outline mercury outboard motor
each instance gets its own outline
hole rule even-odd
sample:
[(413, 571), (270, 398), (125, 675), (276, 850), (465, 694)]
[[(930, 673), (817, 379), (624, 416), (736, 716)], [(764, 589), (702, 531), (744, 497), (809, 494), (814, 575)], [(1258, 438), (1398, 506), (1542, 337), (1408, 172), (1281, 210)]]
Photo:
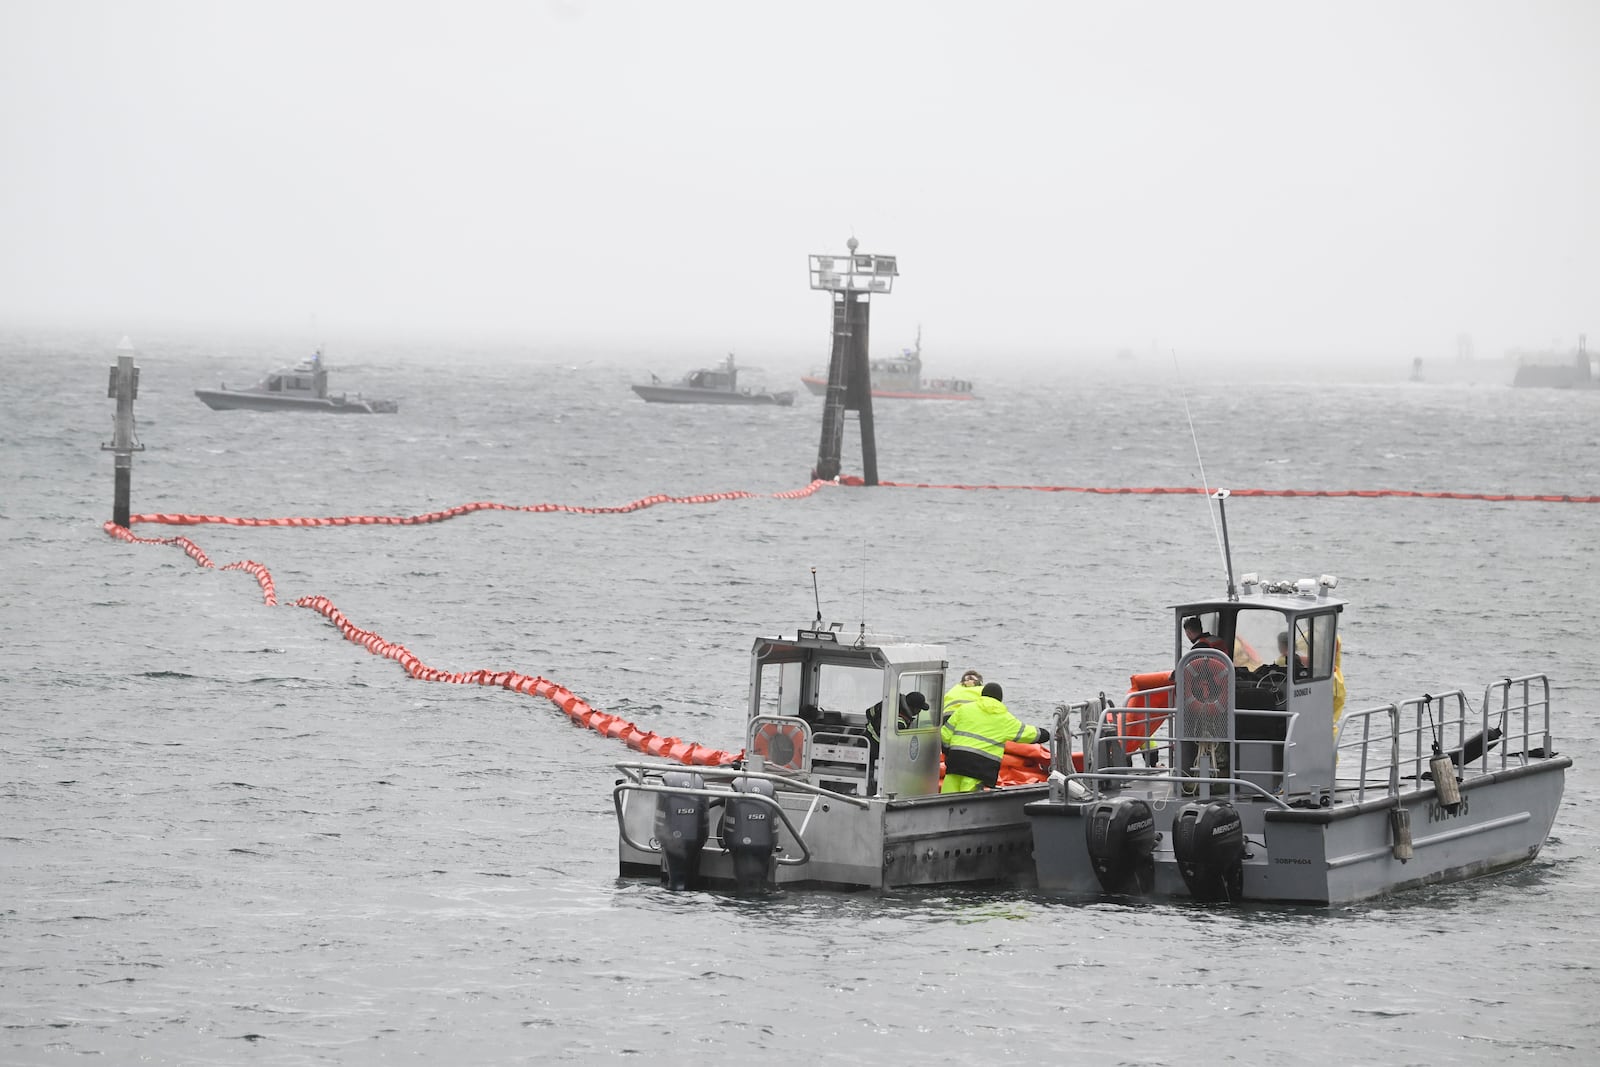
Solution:
[[(653, 834), (662, 851), (662, 883), (674, 890), (692, 888), (697, 882), (702, 849), (708, 837), (710, 821), (708, 814), (709, 797), (690, 794), (658, 793)], [(699, 773), (686, 771), (670, 771), (661, 776), (666, 788), (704, 789), (704, 779)]]
[(1236, 901), (1242, 897), (1242, 864), (1244, 841), (1241, 818), (1234, 806), (1224, 801), (1193, 802), (1184, 805), (1175, 816), (1173, 826), (1173, 847), (1180, 873), (1192, 898), (1203, 901)]
[(1084, 807), (1086, 845), (1091, 862), (1101, 886), (1107, 893), (1121, 895), (1146, 895), (1153, 888), (1154, 872), (1153, 852), (1157, 837), (1153, 812), (1145, 801), (1134, 798), (1120, 798), (1095, 802)]
[(776, 830), (773, 824), (776, 817), (772, 805), (747, 798), (751, 793), (771, 798), (776, 794), (772, 783), (762, 779), (740, 777), (732, 782), (733, 795), (727, 800), (721, 827), (721, 839), (732, 860), (737, 888), (741, 892), (768, 888), (771, 884), (775, 858)]

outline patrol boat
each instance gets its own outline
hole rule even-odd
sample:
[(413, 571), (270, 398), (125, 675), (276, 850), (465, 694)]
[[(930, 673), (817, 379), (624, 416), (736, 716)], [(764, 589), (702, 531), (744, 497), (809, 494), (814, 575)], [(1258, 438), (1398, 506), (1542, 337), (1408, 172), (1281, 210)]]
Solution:
[[(1054, 754), (1048, 798), (1030, 802), (1039, 888), (1077, 895), (1102, 894), (1339, 905), (1428, 884), (1464, 879), (1524, 863), (1536, 856), (1551, 830), (1571, 760), (1553, 751), (1549, 680), (1541, 673), (1489, 681), (1476, 708), (1464, 690), (1430, 693), (1363, 710), (1336, 713), (1335, 692), (1343, 693), (1338, 626), (1346, 601), (1334, 597), (1335, 577), (1271, 583), (1246, 574), (1240, 592), (1174, 607), (1174, 670), (1139, 676), (1120, 707), (1101, 698), (1058, 708), (1056, 729), (1083, 742), (1079, 755)], [(1198, 618), (1204, 633), (1186, 652), (1183, 623)]]
[(619, 835), (620, 874), (656, 878), (674, 888), (727, 884), (747, 891), (798, 885), (860, 889), (975, 883), (1033, 884), (1032, 836), (1024, 805), (1048, 796), (1044, 782), (972, 793), (940, 794), (940, 730), (935, 710), (912, 715), (909, 694), (921, 692), (929, 709), (940, 708), (948, 664), (943, 646), (872, 639), (864, 631), (854, 643), (840, 641), (837, 626), (821, 628), (800, 629), (793, 638), (761, 638), (754, 641), (746, 707), (745, 758), (740, 765), (691, 769), (672, 763), (623, 762), (613, 796)]
[[(919, 325), (914, 348), (902, 349), (900, 355), (868, 361), (872, 397), (881, 399), (954, 400), (975, 400), (974, 386), (970, 380), (954, 378), (944, 379), (923, 379), (922, 374), (920, 331)], [(802, 376), (802, 382), (813, 395), (826, 396), (829, 384), (828, 370), (824, 369)]]
[(244, 389), (228, 389), (224, 384), (217, 389), (197, 389), (194, 394), (212, 410), (287, 410), (338, 413), (398, 413), (398, 402), (393, 400), (366, 398), (359, 395), (329, 394), (327, 384), (327, 373), (320, 349), (291, 367), (279, 368), (262, 377), (256, 384)]
[(794, 393), (790, 391), (770, 392), (764, 388), (755, 390), (738, 386), (738, 370), (731, 352), (720, 366), (690, 371), (676, 383), (664, 383), (652, 373), (652, 384), (632, 384), (633, 391), (646, 401), (653, 403), (793, 406)]

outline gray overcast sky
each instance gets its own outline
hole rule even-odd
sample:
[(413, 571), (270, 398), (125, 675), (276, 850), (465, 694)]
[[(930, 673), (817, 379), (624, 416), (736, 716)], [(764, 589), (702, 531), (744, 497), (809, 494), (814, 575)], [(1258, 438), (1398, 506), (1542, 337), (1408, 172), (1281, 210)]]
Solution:
[(1483, 356), (1600, 331), (1600, 2), (1074, 3), (838, 3), (164, 2), (0, 0), (0, 320), (117, 321), (503, 334), (528, 340), (825, 354), (827, 301), (807, 288), (806, 254), (839, 251), (853, 231), (865, 250), (899, 255), (903, 278), (874, 312), (874, 352), (906, 344), (920, 322), (930, 349), (999, 358), (1088, 349), (1443, 355), (1467, 332)]

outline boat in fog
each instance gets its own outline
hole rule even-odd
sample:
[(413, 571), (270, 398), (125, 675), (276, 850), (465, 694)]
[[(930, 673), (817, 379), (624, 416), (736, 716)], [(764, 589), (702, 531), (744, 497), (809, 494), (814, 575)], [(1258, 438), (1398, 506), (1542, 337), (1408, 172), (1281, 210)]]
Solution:
[(222, 385), (215, 389), (197, 389), (194, 394), (212, 410), (242, 410), (309, 411), (339, 413), (398, 413), (398, 401), (363, 397), (359, 394), (329, 393), (327, 385), (327, 372), (319, 349), (310, 357), (290, 367), (280, 368), (269, 373), (252, 386), (235, 390)]
[[(873, 398), (900, 399), (975, 400), (973, 383), (969, 380), (953, 378), (923, 379), (919, 326), (914, 347), (902, 350), (900, 355), (869, 361)], [(802, 381), (813, 395), (825, 396), (828, 386), (828, 373), (824, 370), (802, 376)]]
[(721, 365), (689, 371), (676, 383), (663, 382), (653, 374), (651, 384), (633, 384), (632, 390), (647, 402), (683, 404), (760, 405), (792, 406), (795, 394), (791, 391), (772, 392), (765, 390), (738, 386), (738, 372), (731, 352)]
[(1518, 387), (1566, 388), (1600, 388), (1600, 376), (1596, 372), (1586, 346), (1586, 335), (1580, 335), (1576, 350), (1564, 358), (1557, 353), (1519, 354), (1519, 361), (1512, 384)]

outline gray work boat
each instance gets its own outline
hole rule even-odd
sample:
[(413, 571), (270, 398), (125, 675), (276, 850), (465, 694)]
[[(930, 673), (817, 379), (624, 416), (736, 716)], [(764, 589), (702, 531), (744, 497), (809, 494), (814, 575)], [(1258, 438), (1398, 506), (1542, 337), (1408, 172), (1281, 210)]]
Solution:
[[(1084, 742), (1077, 762), (1057, 753), (1048, 797), (1028, 804), (1040, 889), (1076, 895), (1118, 895), (1339, 905), (1433, 883), (1461, 880), (1525, 863), (1537, 855), (1553, 826), (1571, 759), (1552, 750), (1550, 685), (1543, 673), (1490, 681), (1476, 709), (1462, 690), (1432, 693), (1335, 717), (1335, 688), (1342, 688), (1337, 627), (1346, 602), (1332, 596), (1335, 578), (1264, 584), (1247, 575), (1240, 595), (1179, 605), (1174, 610), (1174, 668), (1169, 684), (1138, 688), (1118, 707), (1099, 699), (1058, 708), (1056, 729)], [(1184, 652), (1184, 619), (1199, 618), (1209, 639)], [(1280, 633), (1291, 636), (1281, 662), (1269, 662), (1260, 650), (1276, 650)]]
[(793, 406), (795, 394), (791, 391), (770, 392), (765, 389), (752, 389), (738, 386), (738, 370), (735, 365), (734, 356), (730, 353), (721, 365), (690, 371), (675, 383), (664, 383), (653, 374), (651, 384), (633, 384), (632, 389), (647, 402), (683, 404), (753, 405)]
[(373, 414), (398, 412), (398, 401), (366, 398), (358, 394), (328, 393), (327, 371), (322, 362), (322, 354), (319, 349), (310, 357), (290, 367), (281, 368), (267, 374), (254, 385), (244, 389), (229, 389), (224, 385), (216, 389), (197, 389), (194, 394), (213, 410), (259, 410)]
[[(1048, 796), (1044, 782), (975, 793), (940, 794), (940, 731), (935, 711), (913, 716), (901, 700), (914, 691), (923, 694), (930, 709), (940, 708), (947, 664), (943, 646), (879, 641), (841, 642), (835, 629), (800, 630), (794, 638), (758, 638), (752, 649), (743, 765), (691, 769), (672, 763), (618, 763), (622, 776), (614, 791), (621, 875), (661, 879), (675, 889), (708, 884), (753, 889), (802, 885), (864, 889), (968, 883), (1033, 884), (1032, 839), (1024, 805)], [(880, 708), (908, 710), (882, 717)]]
[[(973, 383), (969, 380), (956, 378), (936, 379), (923, 379), (919, 326), (914, 347), (903, 349), (899, 355), (872, 360), (868, 363), (872, 397), (882, 399), (946, 400), (976, 400)], [(826, 396), (829, 384), (829, 374), (825, 368), (802, 376), (802, 382), (813, 395)]]

